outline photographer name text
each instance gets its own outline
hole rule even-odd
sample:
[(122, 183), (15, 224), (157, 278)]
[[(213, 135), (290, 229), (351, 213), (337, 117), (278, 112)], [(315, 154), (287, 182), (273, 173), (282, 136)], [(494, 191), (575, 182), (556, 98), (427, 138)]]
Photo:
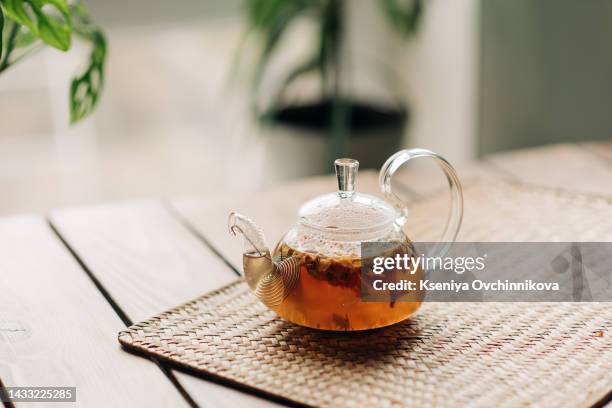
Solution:
[(453, 292), (458, 293), (464, 291), (560, 291), (558, 282), (535, 282), (531, 280), (517, 281), (501, 280), (488, 282), (476, 279), (470, 282), (457, 282), (453, 280), (446, 282), (432, 282), (426, 279), (419, 280), (418, 282), (407, 280), (402, 280), (395, 282), (387, 282), (380, 279), (373, 281), (373, 289), (379, 291), (436, 291)]

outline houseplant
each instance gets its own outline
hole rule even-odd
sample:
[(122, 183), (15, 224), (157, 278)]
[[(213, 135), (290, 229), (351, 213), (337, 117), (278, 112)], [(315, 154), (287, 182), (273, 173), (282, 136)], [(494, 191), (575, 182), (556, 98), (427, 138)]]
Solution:
[(104, 34), (91, 20), (83, 4), (79, 2), (69, 3), (65, 0), (0, 0), (0, 74), (33, 52), (45, 46), (50, 46), (61, 51), (68, 51), (72, 44), (73, 34), (90, 44), (92, 48), (87, 66), (83, 72), (72, 80), (69, 91), (70, 119), (72, 123), (78, 122), (92, 112), (98, 100), (104, 80), (104, 66), (107, 48)]
[[(352, 153), (352, 147), (365, 129), (371, 137), (379, 139), (365, 143), (361, 157), (357, 157), (367, 167), (379, 167), (382, 160), (399, 147), (407, 115), (407, 108), (401, 97), (399, 104), (392, 100), (386, 107), (375, 101), (356, 99), (343, 81), (354, 67), (350, 61), (350, 49), (346, 45), (349, 10), (357, 4), (344, 0), (248, 0), (246, 10), (249, 38), (253, 38), (260, 49), (255, 65), (254, 78), (254, 108), (257, 116), (270, 124), (283, 124), (316, 132), (326, 135), (327, 162), (332, 158)], [(284, 76), (275, 79), (277, 86), (267, 104), (260, 102), (259, 94), (264, 92), (262, 85), (263, 79), (284, 38), (293, 26), (304, 19), (315, 25), (316, 40), (308, 56), (286, 72)], [(403, 1), (399, 0), (382, 0), (370, 3), (378, 8), (390, 32), (406, 39), (416, 33), (423, 7), (422, 0)], [(305, 77), (313, 75), (319, 79), (319, 96), (313, 101), (288, 102), (286, 96), (296, 82)], [(372, 150), (373, 145), (391, 145), (379, 150), (378, 157)], [(382, 134), (392, 134), (384, 139)]]

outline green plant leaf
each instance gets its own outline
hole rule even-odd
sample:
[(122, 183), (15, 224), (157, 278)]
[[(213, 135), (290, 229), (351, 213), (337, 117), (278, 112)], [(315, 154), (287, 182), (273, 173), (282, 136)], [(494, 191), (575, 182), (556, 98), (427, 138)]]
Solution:
[(75, 19), (74, 24), (74, 31), (83, 39), (91, 43), (92, 50), (90, 54), (89, 63), (84, 73), (72, 80), (70, 88), (70, 93), (69, 97), (70, 101), (71, 123), (77, 122), (90, 114), (97, 104), (104, 82), (104, 67), (107, 51), (106, 41), (104, 35), (100, 29), (91, 22), (83, 5), (79, 3), (71, 7)]
[(6, 20), (5, 29), (7, 32), (4, 49), (5, 50), (4, 55), (0, 60), (0, 72), (1, 72), (38, 48), (42, 43), (39, 39), (39, 37), (33, 34), (28, 28), (10, 20)]
[(266, 65), (274, 52), (286, 30), (296, 18), (302, 15), (309, 8), (313, 6), (316, 2), (312, 2), (299, 0), (253, 0), (251, 3), (254, 10), (250, 12), (249, 17), (250, 23), (252, 28), (259, 31), (263, 34), (263, 49), (257, 65), (257, 71), (255, 75), (255, 85), (258, 85)]
[(70, 102), (71, 122), (74, 123), (79, 121), (90, 114), (97, 104), (104, 82), (104, 65), (106, 54), (106, 44), (105, 39), (100, 31), (96, 31), (90, 38), (93, 48), (88, 66), (84, 73), (72, 80), (70, 88)]
[(247, 2), (247, 16), (250, 26), (255, 29), (265, 29), (270, 26), (271, 21), (278, 17), (278, 16), (286, 6), (291, 6), (289, 3), (294, 0), (285, 1), (287, 0), (251, 0)]
[(65, 0), (3, 0), (2, 3), (6, 16), (16, 22), (27, 27), (32, 33), (40, 37), (43, 42), (53, 47), (66, 52), (70, 48), (71, 42), (71, 34), (72, 28), (70, 8)]
[(25, 49), (29, 47), (38, 41), (40, 41), (38, 36), (31, 32), (27, 27), (21, 26), (16, 35), (13, 42), (14, 50), (20, 50)]
[(416, 33), (423, 9), (423, 4), (422, 0), (412, 0), (405, 4), (400, 4), (400, 0), (383, 0), (382, 5), (387, 16), (393, 27), (401, 34), (407, 37)]
[[(328, 0), (323, 9), (320, 23), (318, 56), (319, 60), (319, 68), (322, 81), (322, 92), (333, 99), (337, 98), (337, 94), (338, 79), (340, 68), (339, 54), (343, 21), (342, 16), (343, 12), (342, 8), (343, 4), (340, 0)], [(331, 79), (328, 71), (332, 71)]]
[(4, 20), (4, 14), (2, 8), (0, 4), (0, 61), (2, 60), (3, 48), (3, 38)]
[(298, 78), (308, 73), (315, 71), (319, 69), (319, 59), (317, 54), (313, 58), (294, 68), (285, 78), (282, 84), (279, 86), (277, 94), (274, 96), (270, 111), (266, 112), (261, 115), (262, 119), (270, 118), (276, 113), (274, 109), (278, 106), (289, 86), (293, 82)]

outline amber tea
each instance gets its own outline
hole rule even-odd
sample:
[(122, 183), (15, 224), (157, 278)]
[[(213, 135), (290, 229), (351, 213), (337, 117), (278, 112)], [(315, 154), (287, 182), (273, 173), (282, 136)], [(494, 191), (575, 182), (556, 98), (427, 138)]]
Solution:
[[(294, 259), (296, 267), (294, 276), (285, 280), (290, 288), (283, 290), (283, 282), (280, 276), (273, 277), (275, 271), (264, 267), (259, 268), (259, 283), (251, 287), (260, 299), (264, 298), (269, 299), (265, 303), (281, 316), (295, 323), (309, 327), (330, 330), (363, 330), (387, 326), (402, 321), (414, 313), (420, 306), (421, 301), (409, 301), (399, 298), (393, 298), (386, 302), (367, 302), (362, 300), (361, 296), (364, 285), (361, 269), (362, 259), (357, 256), (326, 256), (319, 253), (302, 252), (284, 243), (279, 244), (274, 252), (274, 258), (278, 260)], [(408, 246), (398, 244), (393, 253), (409, 253)], [(246, 262), (253, 266), (258, 262), (252, 255), (244, 258)], [(419, 270), (410, 277), (416, 281), (422, 278), (423, 272)], [(364, 287), (372, 287), (368, 281)], [(261, 266), (266, 263), (258, 261)]]

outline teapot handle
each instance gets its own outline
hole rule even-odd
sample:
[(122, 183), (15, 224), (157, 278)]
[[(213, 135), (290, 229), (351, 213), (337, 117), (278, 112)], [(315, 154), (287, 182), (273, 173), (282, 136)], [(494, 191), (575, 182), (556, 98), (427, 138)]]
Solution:
[(450, 209), (440, 242), (433, 246), (431, 256), (444, 256), (448, 250), (451, 244), (455, 241), (461, 225), (463, 216), (463, 196), (461, 184), (455, 171), (451, 164), (441, 156), (434, 152), (426, 149), (415, 148), (402, 150), (396, 153), (389, 158), (381, 168), (379, 176), (379, 183), (383, 194), (402, 214), (398, 220), (399, 224), (403, 225), (406, 221), (408, 213), (408, 209), (406, 203), (402, 200), (392, 191), (391, 180), (396, 171), (404, 164), (410, 160), (415, 158), (426, 157), (434, 159), (444, 173), (448, 182), (451, 194)]

